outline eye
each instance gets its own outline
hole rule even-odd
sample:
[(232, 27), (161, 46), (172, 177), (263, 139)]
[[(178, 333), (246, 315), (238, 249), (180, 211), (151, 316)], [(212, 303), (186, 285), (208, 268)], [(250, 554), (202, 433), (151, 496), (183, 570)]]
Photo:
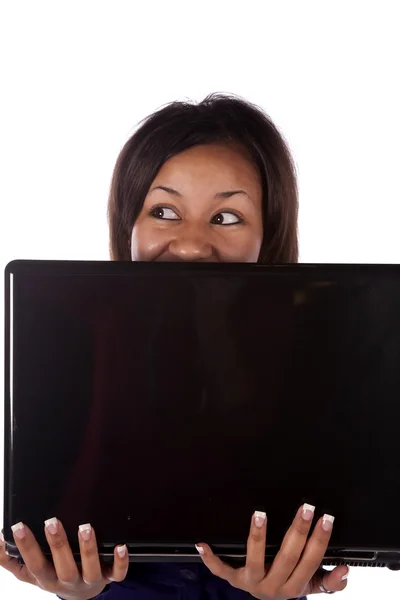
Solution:
[(171, 208), (167, 207), (157, 206), (158, 207), (154, 207), (150, 212), (150, 215), (157, 219), (164, 220), (179, 220), (180, 218), (175, 211)]
[(242, 220), (239, 216), (234, 213), (230, 212), (221, 212), (217, 214), (212, 218), (211, 223), (217, 225), (223, 225), (225, 226), (237, 224), (242, 222)]

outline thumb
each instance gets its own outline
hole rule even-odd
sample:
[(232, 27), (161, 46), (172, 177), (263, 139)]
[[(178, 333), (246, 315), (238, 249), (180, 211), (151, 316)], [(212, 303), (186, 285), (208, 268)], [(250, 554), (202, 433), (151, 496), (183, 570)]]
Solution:
[(332, 571), (321, 570), (317, 572), (312, 581), (311, 590), (311, 594), (319, 593), (323, 593), (324, 589), (329, 592), (336, 592), (343, 591), (347, 586), (347, 580), (349, 573), (349, 567), (342, 565), (337, 567)]

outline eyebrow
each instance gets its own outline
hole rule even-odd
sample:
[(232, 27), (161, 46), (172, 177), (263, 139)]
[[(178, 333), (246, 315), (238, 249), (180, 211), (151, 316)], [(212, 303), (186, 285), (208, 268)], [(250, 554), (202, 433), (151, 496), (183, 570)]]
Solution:
[[(244, 194), (248, 196), (248, 195), (244, 190), (238, 189), (234, 189), (236, 190), (230, 190), (222, 192), (217, 192), (219, 193), (215, 194), (215, 198), (219, 199), (222, 198), (229, 198), (235, 195), (240, 194)], [(182, 194), (176, 190), (172, 188), (164, 186), (155, 186), (151, 191), (151, 192), (157, 190), (157, 189), (162, 190), (170, 194), (178, 197), (182, 197)]]

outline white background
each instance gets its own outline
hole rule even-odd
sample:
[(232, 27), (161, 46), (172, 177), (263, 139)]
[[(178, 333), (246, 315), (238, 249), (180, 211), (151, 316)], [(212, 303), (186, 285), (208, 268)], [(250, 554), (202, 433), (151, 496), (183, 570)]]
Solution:
[[(264, 107), (287, 136), (299, 169), (301, 260), (308, 262), (400, 262), (399, 217), (399, 174), (400, 104), (399, 81), (400, 36), (397, 1), (271, 1), (229, 3), (216, 0), (189, 2), (119, 1), (3, 0), (0, 4), (0, 120), (0, 265), (14, 258), (108, 259), (106, 201), (112, 168), (118, 152), (139, 119), (166, 102), (187, 97), (199, 100), (212, 91), (235, 92)], [(400, 574), (377, 570), (353, 569), (344, 598), (391, 599), (400, 598)], [(41, 598), (45, 593), (15, 581), (7, 572), (0, 572), (0, 598)], [(375, 511), (385, 507), (370, 506)]]

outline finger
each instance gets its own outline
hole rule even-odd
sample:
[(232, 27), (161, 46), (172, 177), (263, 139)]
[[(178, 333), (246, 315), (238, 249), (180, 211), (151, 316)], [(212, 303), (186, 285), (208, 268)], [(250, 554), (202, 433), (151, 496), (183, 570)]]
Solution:
[(84, 524), (79, 526), (79, 530), (78, 534), (81, 558), (82, 566), (82, 577), (85, 583), (92, 585), (100, 584), (103, 580), (103, 576), (100, 561), (95, 533), (91, 525), (89, 524)]
[(210, 547), (206, 544), (202, 543), (195, 546), (201, 557), (203, 562), (208, 568), (211, 572), (214, 575), (229, 582), (232, 585), (236, 587), (236, 581), (235, 577), (238, 570), (237, 570), (221, 561), (219, 557), (215, 556)]
[(267, 519), (265, 512), (256, 511), (252, 518), (249, 537), (247, 543), (247, 547), (246, 564), (241, 573), (244, 585), (247, 589), (260, 582), (265, 577), (265, 553), (266, 541)]
[(55, 590), (57, 582), (57, 576), (54, 568), (44, 555), (33, 534), (27, 526), (20, 522), (11, 527), (13, 534), (14, 540), (27, 569), (36, 580), (39, 585), (44, 589), (48, 591)]
[(304, 549), (306, 545), (314, 514), (315, 507), (305, 503), (298, 511), (292, 524), (285, 536), (280, 549), (269, 571), (267, 576), (264, 580), (263, 585), (270, 594), (273, 595), (284, 586), (297, 566)]
[(297, 567), (288, 581), (285, 591), (298, 590), (304, 590), (315, 574), (320, 567), (327, 549), (332, 532), (334, 520), (334, 516), (325, 515), (317, 523), (311, 536), (308, 541), (302, 557)]
[(105, 573), (105, 577), (110, 581), (120, 582), (125, 579), (128, 571), (129, 565), (129, 556), (126, 545), (119, 545), (114, 550), (114, 562), (112, 568)]
[(311, 583), (309, 594), (320, 593), (324, 590), (334, 592), (343, 591), (347, 586), (347, 581), (349, 573), (349, 567), (341, 565), (342, 566), (337, 567), (332, 571), (328, 572), (322, 569), (315, 575)]
[(67, 584), (76, 584), (80, 579), (80, 574), (67, 538), (63, 525), (57, 518), (54, 517), (45, 521), (45, 533), (47, 541), (49, 545), (52, 556), (57, 579), (62, 583)]
[(25, 565), (20, 565), (16, 558), (11, 557), (6, 554), (5, 548), (5, 544), (4, 537), (0, 531), (0, 567), (1, 567), (8, 571), (21, 581), (33, 584), (37, 584), (35, 578), (30, 574)]

